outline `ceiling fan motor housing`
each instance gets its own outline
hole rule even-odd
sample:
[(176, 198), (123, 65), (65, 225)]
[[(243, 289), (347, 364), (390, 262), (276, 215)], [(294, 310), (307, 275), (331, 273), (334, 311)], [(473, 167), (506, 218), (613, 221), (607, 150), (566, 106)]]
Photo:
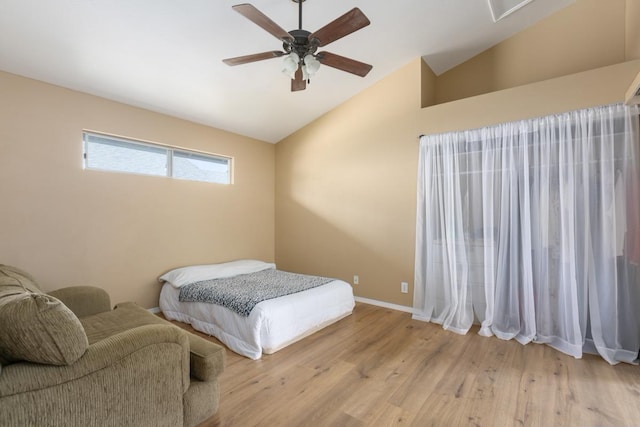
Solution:
[(314, 54), (317, 50), (319, 43), (318, 39), (309, 40), (310, 32), (302, 29), (297, 29), (288, 32), (294, 38), (293, 42), (287, 43), (288, 42), (283, 43), (283, 49), (288, 53), (295, 52), (300, 59), (310, 54)]

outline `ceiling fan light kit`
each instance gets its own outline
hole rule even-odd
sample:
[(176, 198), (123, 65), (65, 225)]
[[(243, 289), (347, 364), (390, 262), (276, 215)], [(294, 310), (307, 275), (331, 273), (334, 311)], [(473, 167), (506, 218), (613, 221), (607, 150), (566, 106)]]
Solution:
[(293, 79), (297, 70), (299, 66), (300, 58), (295, 52), (292, 52), (288, 55), (287, 55), (283, 61), (283, 70), (282, 68), (283, 73), (287, 75), (292, 79)]
[(283, 42), (283, 51), (273, 51), (225, 59), (222, 61), (231, 66), (239, 65), (284, 56), (282, 71), (291, 78), (291, 91), (304, 90), (311, 77), (317, 73), (321, 64), (363, 77), (372, 69), (371, 65), (328, 52), (317, 52), (317, 48), (325, 46), (370, 24), (368, 18), (356, 7), (313, 33), (302, 29), (302, 5), (305, 0), (291, 0), (299, 5), (299, 28), (288, 32), (283, 29), (251, 4), (241, 4), (231, 7), (236, 11)]
[(319, 69), (321, 64), (319, 60), (311, 54), (309, 54), (304, 57), (302, 65), (301, 64), (303, 75), (303, 79), (309, 81), (311, 76), (317, 73)]

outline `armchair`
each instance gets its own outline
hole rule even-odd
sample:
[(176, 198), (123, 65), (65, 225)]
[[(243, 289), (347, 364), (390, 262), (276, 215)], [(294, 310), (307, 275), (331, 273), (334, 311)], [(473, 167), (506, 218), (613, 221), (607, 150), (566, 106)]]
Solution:
[(165, 321), (133, 303), (119, 304), (111, 311), (109, 295), (101, 289), (84, 286), (60, 289), (45, 295), (28, 273), (0, 264), (0, 425), (77, 426), (103, 425), (116, 426), (193, 426), (217, 412), (219, 393), (218, 377), (224, 368), (224, 349)]

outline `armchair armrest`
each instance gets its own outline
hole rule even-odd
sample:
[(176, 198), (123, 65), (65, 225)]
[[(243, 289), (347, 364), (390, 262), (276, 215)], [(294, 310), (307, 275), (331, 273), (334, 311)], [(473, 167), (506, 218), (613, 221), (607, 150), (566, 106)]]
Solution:
[(188, 333), (190, 352), (190, 372), (191, 376), (201, 381), (210, 381), (215, 379), (223, 372), (225, 364), (225, 350), (220, 346), (204, 339), (194, 334)]
[(109, 294), (100, 288), (89, 286), (72, 286), (48, 292), (48, 294), (60, 300), (79, 318), (111, 310), (111, 304)]

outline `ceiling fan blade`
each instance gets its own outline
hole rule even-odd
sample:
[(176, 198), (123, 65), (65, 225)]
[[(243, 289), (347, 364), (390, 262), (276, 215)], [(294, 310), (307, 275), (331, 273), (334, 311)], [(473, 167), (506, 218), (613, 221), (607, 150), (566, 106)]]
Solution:
[(232, 66), (244, 64), (273, 58), (280, 57), (287, 54), (285, 52), (279, 51), (270, 51), (266, 52), (237, 57), (224, 59), (223, 62), (228, 65)]
[(293, 42), (293, 37), (286, 31), (268, 17), (261, 12), (251, 4), (240, 4), (231, 7), (236, 11), (268, 32), (283, 42)]
[(323, 51), (317, 54), (318, 60), (324, 65), (331, 67), (363, 77), (367, 75), (372, 68), (372, 66), (352, 59), (328, 52)]
[(291, 80), (291, 91), (293, 92), (303, 90), (307, 89), (306, 88), (306, 82), (303, 78), (303, 76), (301, 68), (299, 67), (296, 72), (295, 74), (295, 78)]
[(319, 42), (318, 46), (325, 46), (370, 24), (369, 20), (359, 8), (355, 8), (326, 25), (320, 29), (309, 35), (309, 40), (317, 39)]

